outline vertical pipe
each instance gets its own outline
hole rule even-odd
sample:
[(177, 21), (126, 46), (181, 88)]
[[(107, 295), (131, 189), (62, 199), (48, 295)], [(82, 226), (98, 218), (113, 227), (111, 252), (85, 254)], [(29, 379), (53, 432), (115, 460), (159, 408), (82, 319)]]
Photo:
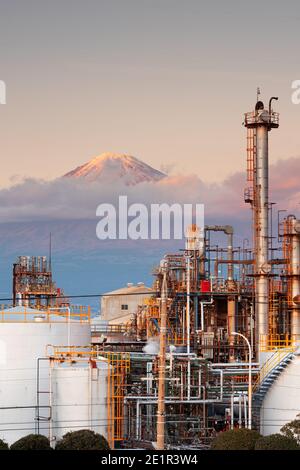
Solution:
[[(190, 257), (191, 256), (187, 255), (186, 263), (187, 273), (187, 289), (186, 310), (186, 321), (187, 341), (187, 353), (189, 356), (190, 352)], [(190, 400), (191, 375), (191, 365), (190, 358), (188, 355), (187, 374), (187, 399)]]
[(229, 296), (227, 302), (227, 315), (229, 342), (229, 362), (235, 362), (234, 347), (234, 336), (230, 334), (235, 331), (235, 314), (236, 304), (235, 299), (233, 296)]
[(235, 428), (234, 427), (234, 394), (231, 394), (231, 429)]
[[(253, 304), (251, 304), (250, 307), (250, 339), (251, 351), (253, 355), (254, 347), (254, 337), (253, 333), (254, 327), (253, 310)], [(251, 358), (252, 360), (252, 357)]]
[(269, 295), (269, 282), (266, 270), (268, 265), (268, 237), (269, 233), (268, 220), (268, 193), (269, 189), (268, 176), (268, 128), (266, 124), (257, 125), (256, 138), (256, 228), (256, 244), (257, 248), (256, 259), (256, 311), (258, 340), (263, 349), (266, 344), (268, 333)]
[(242, 426), (242, 399), (241, 401), (242, 397), (240, 393), (238, 397), (239, 411), (239, 418), (238, 423), (240, 429)]
[(245, 427), (249, 428), (249, 426), (247, 414), (247, 403), (246, 394), (244, 394), (244, 415), (245, 423)]
[(163, 276), (161, 291), (160, 316), (160, 341), (159, 364), (158, 393), (157, 427), (157, 443), (156, 448), (159, 450), (164, 450), (165, 446), (165, 377), (166, 355), (166, 344), (167, 322), (167, 265), (165, 259), (161, 263), (161, 269)]
[(140, 438), (140, 405), (139, 400), (137, 400), (136, 405), (136, 440), (138, 441)]
[(14, 263), (13, 266), (13, 307), (17, 306), (16, 305), (16, 285), (17, 269), (17, 263)]
[(50, 360), (49, 375), (49, 401), (50, 411), (49, 430), (49, 439), (50, 445), (53, 449), (54, 448), (53, 429), (53, 419), (52, 408), (53, 404), (52, 400), (52, 373), (53, 361)]
[[(233, 231), (230, 230), (226, 233), (228, 233), (228, 238), (227, 255), (227, 259), (228, 261), (232, 261), (233, 259)], [(228, 271), (227, 273), (228, 281), (232, 281), (233, 279), (233, 263), (231, 262), (229, 263), (228, 264)]]

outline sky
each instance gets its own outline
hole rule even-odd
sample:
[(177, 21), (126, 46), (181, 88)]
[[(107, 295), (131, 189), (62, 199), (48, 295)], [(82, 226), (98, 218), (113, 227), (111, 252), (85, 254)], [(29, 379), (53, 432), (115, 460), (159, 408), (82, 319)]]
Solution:
[(260, 86), (265, 102), (273, 95), (280, 96), (275, 109), (280, 112), (281, 124), (279, 130), (271, 131), (270, 162), (300, 156), (300, 137), (299, 133), (300, 105), (291, 104), (291, 82), (300, 78), (299, 54), (300, 16), (300, 2), (291, 0), (283, 1), (272, 0), (244, 2), (239, 1), (161, 0), (51, 0), (0, 0), (0, 79), (5, 81), (7, 88), (7, 105), (0, 105), (0, 139), (1, 159), (0, 188), (7, 187), (24, 177), (52, 179), (87, 161), (94, 156), (109, 151), (131, 154), (159, 169), (166, 169), (172, 174), (195, 175), (206, 183), (221, 182), (235, 173), (246, 170), (246, 132), (242, 125), (244, 112), (252, 110), (256, 99), (256, 88)]

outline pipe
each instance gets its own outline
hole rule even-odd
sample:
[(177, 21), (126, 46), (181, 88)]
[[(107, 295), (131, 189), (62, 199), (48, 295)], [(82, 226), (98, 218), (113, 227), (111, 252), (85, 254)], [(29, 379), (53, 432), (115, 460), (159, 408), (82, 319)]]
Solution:
[(240, 429), (242, 426), (242, 399), (241, 401), (242, 397), (240, 393), (238, 397), (239, 411), (239, 418), (238, 423)]
[(245, 423), (245, 427), (249, 428), (249, 424), (247, 414), (247, 397), (245, 393), (243, 397), (244, 399), (244, 415)]
[[(50, 361), (49, 376), (49, 402), (50, 408), (52, 411), (52, 373), (53, 361)], [(49, 422), (49, 439), (50, 445), (53, 449), (54, 447), (54, 442), (55, 440), (53, 436), (53, 423), (52, 412), (51, 415)]]
[(234, 346), (234, 337), (230, 333), (234, 331), (235, 331), (236, 327), (235, 315), (236, 307), (236, 301), (234, 296), (229, 296), (227, 300), (227, 329), (229, 340), (229, 362), (232, 363), (235, 361)]
[[(243, 365), (247, 366), (247, 363), (235, 362), (237, 363), (215, 363), (211, 364), (211, 366), (212, 368), (217, 367), (231, 367), (235, 366), (240, 367)], [(258, 366), (261, 364), (258, 362), (252, 362), (252, 366)]]
[(227, 277), (228, 281), (232, 281), (233, 279), (233, 236), (234, 230), (232, 226), (228, 225), (220, 226), (218, 225), (208, 226), (209, 225), (205, 226), (205, 231), (219, 231), (224, 232), (227, 236), (228, 234), (227, 247), (227, 258), (228, 262), (227, 273)]
[(211, 297), (210, 301), (200, 301), (200, 305), (201, 319), (200, 331), (204, 331), (204, 305), (212, 305), (213, 303), (213, 297)]
[(140, 439), (140, 406), (140, 402), (141, 401), (137, 400), (136, 405), (136, 440), (139, 441)]
[(257, 242), (256, 265), (256, 309), (258, 333), (258, 339), (264, 348), (267, 340), (268, 332), (269, 300), (269, 281), (265, 270), (268, 264), (268, 237), (269, 233), (268, 220), (268, 128), (265, 124), (257, 127), (257, 162), (256, 166), (257, 206)]
[(269, 115), (271, 119), (272, 111), (272, 101), (274, 100), (278, 101), (278, 97), (271, 97), (269, 101)]
[(157, 450), (164, 450), (165, 446), (165, 377), (166, 355), (166, 346), (167, 324), (167, 264), (166, 260), (161, 260), (161, 272), (163, 276), (161, 291), (160, 316), (160, 341), (159, 364), (158, 391), (157, 427), (157, 441), (156, 446)]
[[(164, 404), (191, 404), (191, 405), (196, 404), (211, 403), (209, 404), (217, 403), (221, 403), (220, 399), (195, 399), (189, 400), (185, 399), (181, 400), (174, 400), (166, 399)], [(152, 405), (158, 404), (158, 400), (152, 400), (154, 399), (145, 400), (147, 399), (143, 400), (139, 400), (139, 405), (141, 405), (154, 404)], [(138, 399), (141, 397), (133, 397), (127, 396), (124, 400), (126, 401), (130, 399)], [(148, 397), (151, 398), (153, 397)]]
[[(188, 254), (186, 261), (187, 267), (187, 290), (186, 311), (186, 321), (187, 341), (187, 353), (189, 356), (190, 352), (190, 258)], [(188, 358), (187, 375), (187, 398), (190, 399), (190, 395), (191, 375), (191, 364), (189, 359)]]

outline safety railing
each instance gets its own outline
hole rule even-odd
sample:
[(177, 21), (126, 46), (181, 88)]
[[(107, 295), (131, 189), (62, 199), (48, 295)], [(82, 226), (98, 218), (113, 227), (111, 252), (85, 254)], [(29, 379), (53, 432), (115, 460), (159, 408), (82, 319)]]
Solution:
[(288, 355), (294, 351), (294, 347), (288, 347), (290, 348), (280, 349), (276, 350), (273, 354), (266, 362), (261, 369), (253, 388), (254, 393), (255, 391), (263, 381)]
[(260, 343), (260, 351), (263, 352), (268, 352), (280, 349), (293, 348), (294, 344), (293, 340), (291, 338), (288, 334), (284, 335), (274, 334), (273, 335), (269, 335), (267, 339), (265, 339), (262, 335)]
[(78, 307), (57, 307), (49, 308), (45, 310), (41, 309), (39, 310), (35, 308), (33, 309), (24, 307), (20, 307), (20, 310), (14, 309), (0, 310), (0, 322), (7, 323), (23, 323), (32, 322), (39, 323), (46, 322), (50, 323), (55, 322), (62, 322), (77, 321), (81, 323), (90, 323), (91, 313), (90, 307), (80, 306)]
[(94, 333), (114, 334), (121, 333), (119, 334), (125, 333), (129, 330), (125, 324), (105, 325), (97, 325), (93, 324), (95, 325), (91, 325), (91, 332)]
[[(250, 112), (245, 113), (245, 125), (249, 125), (254, 124), (258, 122), (260, 122), (260, 115), (258, 112), (254, 111)], [(267, 121), (271, 124), (279, 125), (279, 113), (275, 112), (271, 112), (271, 114), (268, 114), (269, 118), (269, 121)]]

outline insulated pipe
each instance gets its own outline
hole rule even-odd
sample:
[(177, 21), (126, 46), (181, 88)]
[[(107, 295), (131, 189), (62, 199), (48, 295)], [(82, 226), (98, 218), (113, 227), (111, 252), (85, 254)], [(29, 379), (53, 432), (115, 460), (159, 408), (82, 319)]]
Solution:
[(163, 277), (161, 292), (160, 315), (160, 341), (159, 364), (158, 393), (157, 423), (157, 443), (156, 448), (159, 450), (164, 450), (165, 446), (165, 385), (166, 349), (167, 321), (167, 264), (166, 260), (161, 260), (161, 270)]
[(257, 203), (257, 234), (256, 273), (256, 306), (257, 328), (258, 338), (263, 348), (266, 344), (268, 333), (269, 299), (269, 292), (268, 269), (268, 237), (269, 233), (268, 220), (268, 142), (268, 129), (267, 125), (261, 125), (257, 127), (257, 152), (256, 175)]
[[(187, 341), (187, 353), (189, 356), (190, 352), (190, 299), (190, 256), (188, 255), (186, 259), (187, 281), (186, 285), (187, 287), (186, 313), (186, 321)], [(190, 399), (190, 395), (191, 375), (191, 366), (190, 359), (188, 359), (187, 389), (187, 398)]]
[(230, 334), (231, 332), (235, 331), (235, 317), (236, 305), (236, 301), (234, 296), (229, 296), (227, 302), (227, 328), (229, 339), (229, 362), (231, 363), (235, 361), (234, 346), (234, 336)]

